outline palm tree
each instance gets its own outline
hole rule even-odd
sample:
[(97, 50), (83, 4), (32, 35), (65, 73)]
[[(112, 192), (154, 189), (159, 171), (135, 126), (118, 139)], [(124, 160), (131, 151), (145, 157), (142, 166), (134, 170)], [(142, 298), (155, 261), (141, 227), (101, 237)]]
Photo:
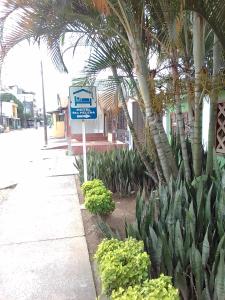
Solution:
[(110, 1), (106, 1), (111, 11), (109, 18), (114, 18), (114, 24), (120, 23), (127, 36), (123, 36), (130, 48), (141, 95), (144, 103), (145, 109), (146, 120), (151, 132), (166, 181), (168, 181), (173, 173), (175, 164), (172, 152), (164, 129), (162, 125), (161, 118), (155, 112), (153, 108), (153, 100), (151, 96), (150, 82), (153, 78), (149, 76), (150, 71), (148, 67), (148, 45), (146, 33), (144, 29), (148, 26), (148, 15), (149, 11), (145, 1), (126, 1), (120, 0), (113, 3)]
[(152, 18), (156, 28), (157, 34), (157, 39), (161, 46), (161, 50), (167, 53), (166, 59), (171, 61), (171, 67), (173, 82), (172, 81), (175, 104), (176, 114), (177, 126), (181, 148), (182, 155), (184, 164), (185, 175), (188, 182), (191, 178), (191, 172), (190, 168), (186, 142), (185, 138), (184, 123), (181, 107), (181, 85), (179, 72), (178, 68), (178, 64), (183, 45), (181, 40), (183, 32), (183, 18), (184, 12), (181, 6), (174, 2), (170, 2), (163, 0), (159, 0), (152, 3), (151, 9), (152, 13)]
[[(149, 175), (155, 183), (158, 183), (158, 179), (154, 173), (151, 165), (148, 159), (147, 159), (145, 150), (143, 146), (140, 142), (127, 108), (126, 100), (122, 86), (126, 84), (121, 76), (118, 75), (118, 69), (122, 70), (132, 83), (132, 88), (136, 87), (135, 88), (135, 92), (137, 88), (133, 73), (133, 69), (132, 58), (131, 60), (129, 49), (123, 45), (119, 39), (115, 40), (107, 40), (98, 38), (93, 40), (91, 44), (94, 49), (94, 51), (88, 61), (85, 69), (87, 78), (92, 77), (96, 77), (97, 73), (107, 68), (111, 68), (114, 79), (113, 82), (113, 88), (110, 92), (109, 87), (107, 87), (107, 95), (110, 93), (118, 94), (121, 102), (125, 117), (133, 139), (134, 143), (139, 154), (147, 170)], [(161, 172), (156, 164), (157, 173), (159, 174), (159, 179), (162, 183), (163, 179), (163, 176), (160, 176)], [(141, 99), (136, 98), (141, 106)]]

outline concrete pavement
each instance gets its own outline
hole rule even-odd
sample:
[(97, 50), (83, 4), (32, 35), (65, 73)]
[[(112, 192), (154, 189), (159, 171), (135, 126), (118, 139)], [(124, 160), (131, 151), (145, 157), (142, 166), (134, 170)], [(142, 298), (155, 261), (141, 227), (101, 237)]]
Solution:
[(23, 177), (7, 201), (0, 203), (0, 300), (94, 300), (96, 296), (89, 259), (80, 210), (77, 192), (75, 187), (73, 157), (65, 156), (65, 150), (42, 150), (38, 156), (27, 164)]

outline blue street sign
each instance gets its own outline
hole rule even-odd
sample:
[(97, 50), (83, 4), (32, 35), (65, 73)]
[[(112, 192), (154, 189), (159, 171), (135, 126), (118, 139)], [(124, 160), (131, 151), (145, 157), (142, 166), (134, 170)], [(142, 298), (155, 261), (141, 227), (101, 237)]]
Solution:
[(96, 119), (97, 117), (97, 112), (96, 108), (90, 107), (92, 108), (72, 108), (71, 106), (71, 119)]
[(70, 113), (71, 119), (81, 120), (96, 119), (97, 117), (97, 107), (96, 92), (96, 88), (94, 87), (75, 87), (71, 86), (70, 89)]

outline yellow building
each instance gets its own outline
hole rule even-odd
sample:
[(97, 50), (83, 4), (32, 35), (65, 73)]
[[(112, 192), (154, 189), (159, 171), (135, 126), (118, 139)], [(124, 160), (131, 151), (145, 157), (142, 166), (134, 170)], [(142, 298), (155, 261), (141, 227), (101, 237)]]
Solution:
[(56, 138), (61, 138), (65, 137), (65, 113), (63, 109), (60, 109), (56, 110), (48, 113), (50, 113), (52, 117), (52, 136)]
[(4, 102), (3, 100), (2, 105), (2, 111), (3, 125), (7, 131), (11, 129), (15, 129), (20, 128), (20, 120), (18, 117), (18, 105), (12, 101), (8, 102)]
[(12, 103), (12, 114), (13, 118), (18, 118), (18, 105), (16, 103)]

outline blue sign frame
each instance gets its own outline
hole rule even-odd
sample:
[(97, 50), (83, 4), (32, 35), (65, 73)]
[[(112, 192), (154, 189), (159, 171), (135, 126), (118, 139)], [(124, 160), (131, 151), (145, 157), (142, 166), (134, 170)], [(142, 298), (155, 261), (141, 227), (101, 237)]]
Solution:
[(71, 119), (76, 120), (92, 120), (97, 118), (97, 107), (96, 92), (96, 88), (94, 87), (75, 87), (71, 86), (70, 89), (70, 115)]

